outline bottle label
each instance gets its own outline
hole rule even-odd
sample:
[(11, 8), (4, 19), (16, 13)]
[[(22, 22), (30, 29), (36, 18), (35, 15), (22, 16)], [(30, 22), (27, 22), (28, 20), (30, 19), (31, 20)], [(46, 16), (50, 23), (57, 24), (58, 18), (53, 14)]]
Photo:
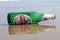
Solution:
[(31, 24), (32, 21), (31, 20), (30, 16), (24, 14), (20, 14), (20, 15), (15, 16), (13, 22), (15, 24)]

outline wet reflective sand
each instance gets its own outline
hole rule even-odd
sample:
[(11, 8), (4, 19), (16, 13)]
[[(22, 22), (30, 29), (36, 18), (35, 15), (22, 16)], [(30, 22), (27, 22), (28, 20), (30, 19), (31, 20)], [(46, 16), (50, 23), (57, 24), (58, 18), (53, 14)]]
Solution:
[(44, 25), (32, 24), (30, 25), (9, 25), (8, 29), (9, 31), (9, 32), (10, 35), (15, 34), (13, 35), (18, 34), (33, 34), (46, 31), (53, 31), (57, 28), (54, 26)]
[(49, 26), (51, 25), (40, 25), (36, 24), (28, 25), (7, 25), (5, 24), (3, 25), (4, 24), (0, 25), (0, 39), (3, 40), (41, 40), (39, 39), (44, 40), (48, 39), (46, 40), (51, 39), (56, 39), (56, 37), (59, 38), (57, 36), (59, 35), (57, 33), (59, 32), (56, 32), (56, 26), (51, 26), (53, 25)]

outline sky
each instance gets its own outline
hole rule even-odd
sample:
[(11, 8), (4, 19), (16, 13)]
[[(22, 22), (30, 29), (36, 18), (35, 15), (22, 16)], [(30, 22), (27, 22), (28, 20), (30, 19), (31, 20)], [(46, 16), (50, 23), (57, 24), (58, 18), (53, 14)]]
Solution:
[(12, 0), (14, 1), (10, 1), (6, 0), (8, 1), (2, 1), (0, 2), (0, 6), (41, 6), (39, 5), (45, 6), (43, 5), (51, 6), (56, 4), (56, 2), (60, 2), (60, 0), (16, 0), (18, 1), (14, 0), (16, 1)]

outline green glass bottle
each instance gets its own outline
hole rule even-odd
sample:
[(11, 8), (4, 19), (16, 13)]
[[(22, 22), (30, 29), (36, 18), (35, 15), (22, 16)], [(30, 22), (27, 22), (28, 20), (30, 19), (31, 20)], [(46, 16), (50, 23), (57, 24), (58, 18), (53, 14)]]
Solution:
[(46, 20), (55, 19), (55, 15), (47, 14), (40, 13), (36, 12), (10, 12), (9, 14), (8, 12), (8, 16), (7, 20), (8, 18), (8, 23), (11, 25), (18, 24), (16, 25), (20, 24), (18, 25), (23, 24), (36, 24), (40, 21)]

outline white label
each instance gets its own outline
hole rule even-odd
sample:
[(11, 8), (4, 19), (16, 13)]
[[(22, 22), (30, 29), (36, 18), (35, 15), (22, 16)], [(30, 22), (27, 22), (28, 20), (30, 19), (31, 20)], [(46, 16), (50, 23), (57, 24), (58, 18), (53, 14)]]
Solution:
[(15, 16), (14, 21), (13, 19), (14, 24), (30, 24), (32, 22), (30, 17), (29, 16), (24, 14), (20, 14), (20, 15)]

